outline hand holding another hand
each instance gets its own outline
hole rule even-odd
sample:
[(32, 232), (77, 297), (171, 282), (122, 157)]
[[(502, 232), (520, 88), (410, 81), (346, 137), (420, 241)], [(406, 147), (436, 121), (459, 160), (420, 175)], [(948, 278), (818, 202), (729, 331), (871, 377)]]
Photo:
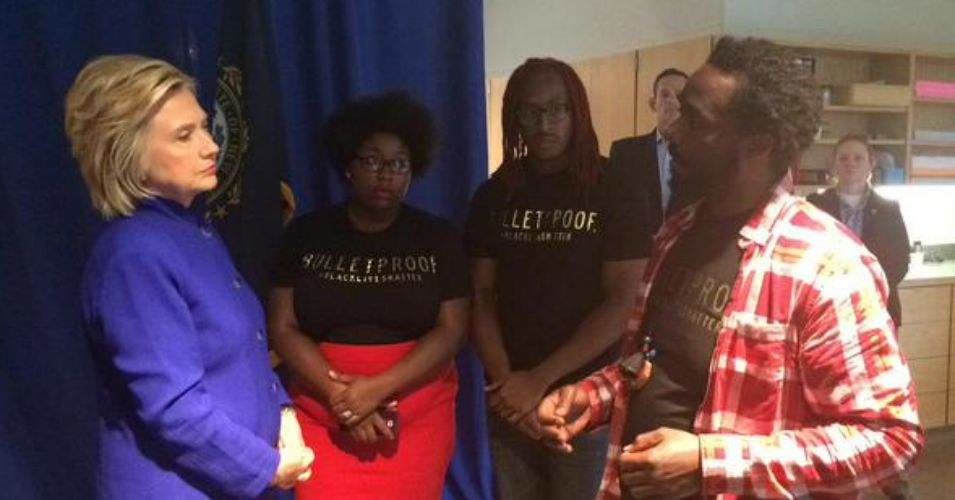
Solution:
[(363, 420), (348, 429), (349, 434), (355, 441), (365, 444), (372, 444), (377, 442), (381, 439), (394, 440), (395, 436), (394, 429), (389, 426), (387, 421), (378, 411), (374, 411)]
[(518, 431), (533, 440), (541, 440), (541, 427), (538, 421), (537, 415), (534, 411), (524, 416), (521, 420), (514, 424)]
[(537, 416), (541, 438), (545, 445), (557, 450), (569, 453), (573, 451), (570, 441), (583, 432), (589, 424), (591, 418), (588, 395), (574, 384), (570, 384), (562, 387), (552, 392), (541, 401), (537, 408)]
[(384, 400), (391, 395), (378, 378), (343, 374), (333, 371), (329, 371), (329, 377), (334, 381), (345, 385), (344, 390), (338, 391), (330, 395), (329, 404), (333, 412), (342, 424), (351, 427), (356, 426), (380, 406)]
[(512, 372), (501, 380), (487, 386), (485, 390), (488, 394), (489, 404), (492, 410), (504, 419), (515, 425), (536, 408), (548, 387), (548, 382), (531, 370)]

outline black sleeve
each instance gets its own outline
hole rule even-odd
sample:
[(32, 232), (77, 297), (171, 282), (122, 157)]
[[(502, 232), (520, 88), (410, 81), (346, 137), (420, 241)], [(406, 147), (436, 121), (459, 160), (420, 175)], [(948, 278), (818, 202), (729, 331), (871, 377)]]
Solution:
[(645, 258), (649, 255), (653, 236), (649, 221), (649, 199), (645, 189), (636, 189), (637, 183), (635, 169), (622, 165), (615, 157), (616, 146), (611, 151), (611, 158), (604, 169), (602, 182), (603, 211), (602, 236), (602, 254), (604, 262)]
[(909, 236), (897, 202), (892, 202), (882, 221), (889, 246), (887, 254), (880, 263), (882, 264), (888, 283), (892, 287), (896, 287), (908, 272), (910, 262), (909, 247)]
[(305, 241), (307, 237), (306, 230), (310, 216), (302, 216), (293, 220), (285, 229), (272, 273), (271, 287), (294, 287), (300, 272), (300, 261)]
[(472, 199), (467, 219), (464, 238), (467, 255), (472, 258), (483, 257), (496, 257), (498, 246), (496, 242), (497, 234), (493, 223), (492, 190), (491, 181), (486, 181), (477, 191)]
[(438, 253), (438, 273), (441, 301), (451, 300), (469, 296), (471, 291), (469, 265), (464, 251), (462, 235), (449, 224), (444, 232), (445, 236), (439, 241)]

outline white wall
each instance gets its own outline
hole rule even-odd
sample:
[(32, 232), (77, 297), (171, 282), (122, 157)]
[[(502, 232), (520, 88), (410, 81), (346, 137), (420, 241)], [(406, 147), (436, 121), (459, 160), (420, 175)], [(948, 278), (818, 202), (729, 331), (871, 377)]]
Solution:
[(485, 61), (487, 76), (505, 76), (528, 57), (546, 55), (570, 61), (577, 61), (710, 34), (727, 33), (758, 36), (810, 44), (822, 44), (955, 54), (955, 0), (484, 0)]
[(726, 33), (757, 36), (813, 44), (838, 45), (955, 54), (955, 0), (724, 0), (724, 13), (723, 24)]
[(955, 185), (886, 185), (875, 188), (881, 195), (899, 202), (900, 208), (909, 236), (910, 242), (921, 241), (924, 245), (955, 244), (955, 215)]
[(724, 0), (484, 0), (485, 60), (487, 76), (507, 75), (527, 58), (535, 56), (550, 56), (569, 61), (576, 61), (699, 36), (714, 34), (720, 31)]

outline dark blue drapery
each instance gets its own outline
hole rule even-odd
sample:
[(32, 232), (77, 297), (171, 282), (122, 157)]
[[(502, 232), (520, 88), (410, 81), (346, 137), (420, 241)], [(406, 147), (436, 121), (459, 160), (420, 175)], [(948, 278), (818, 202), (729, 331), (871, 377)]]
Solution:
[(486, 136), (484, 106), (482, 9), (480, 1), (449, 2), (441, 0), (364, 0), (345, 2), (270, 2), (268, 19), (275, 44), (273, 48), (282, 107), (285, 116), (289, 162), (289, 176), (303, 211), (342, 197), (342, 188), (318, 148), (317, 134), (322, 121), (343, 102), (357, 96), (392, 89), (409, 89), (435, 112), (442, 145), (432, 170), (411, 187), (410, 201), (430, 211), (457, 219), (463, 216), (471, 191), (486, 178)]
[[(0, 209), (0, 447), (0, 498), (85, 498), (93, 495), (92, 471), (95, 458), (94, 391), (89, 355), (79, 324), (77, 292), (81, 269), (98, 223), (63, 134), (62, 102), (66, 91), (85, 61), (100, 54), (137, 53), (167, 59), (198, 79), (201, 103), (211, 112), (221, 42), (223, 7), (244, 10), (245, 20), (254, 19), (260, 50), (243, 49), (246, 65), (252, 59), (260, 85), (270, 73), (271, 85), (256, 88), (259, 98), (276, 100), (267, 106), (277, 119), (255, 124), (259, 144), (266, 136), (269, 143), (251, 151), (244, 177), (242, 214), (221, 224), (238, 264), (251, 280), (260, 284), (272, 245), (263, 245), (249, 225), (275, 226), (277, 218), (254, 208), (261, 201), (274, 208), (276, 181), (283, 172), (296, 190), (301, 212), (337, 199), (343, 194), (315, 142), (319, 123), (340, 104), (353, 96), (396, 88), (409, 88), (436, 112), (442, 144), (433, 169), (411, 189), (410, 202), (435, 213), (460, 221), (472, 190), (486, 177), (483, 70), (482, 7), (479, 0), (457, 2), (384, 0), (295, 2), (149, 1), (57, 1), (21, 0), (0, 5)], [(463, 380), (459, 408), (459, 445), (448, 483), (448, 498), (490, 498), (490, 468), (484, 432), (480, 369), (469, 352), (458, 358)], [(264, 105), (247, 103), (253, 114)]]
[(87, 498), (93, 495), (92, 473), (95, 456), (94, 390), (87, 346), (80, 330), (77, 297), (79, 277), (97, 222), (78, 171), (71, 158), (63, 129), (63, 97), (81, 67), (92, 56), (113, 53), (138, 53), (167, 59), (197, 77), (203, 90), (215, 88), (208, 83), (215, 77), (218, 2), (22, 1), (4, 3), (0, 17), (0, 154), (0, 330), (0, 389), (6, 392), (0, 399), (0, 485), (0, 498)]

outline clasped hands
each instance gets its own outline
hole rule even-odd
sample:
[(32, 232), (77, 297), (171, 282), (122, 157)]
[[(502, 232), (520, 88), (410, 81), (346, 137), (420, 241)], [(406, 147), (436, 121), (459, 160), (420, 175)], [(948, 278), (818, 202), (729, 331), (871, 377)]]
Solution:
[[(698, 436), (685, 431), (662, 427), (653, 431), (638, 435), (633, 442), (624, 446), (619, 459), (619, 474), (621, 490), (628, 490), (634, 498), (681, 498), (697, 494), (701, 491), (700, 444)], [(568, 385), (555, 390), (541, 401), (537, 412), (542, 442), (554, 449), (568, 453), (574, 451), (570, 441), (588, 427), (591, 417), (589, 397), (575, 385)]]
[(311, 468), (315, 457), (313, 451), (305, 445), (301, 429), (294, 411), (286, 408), (281, 414), (279, 439), (277, 445), (279, 456), (279, 464), (272, 485), (281, 489), (292, 489), (297, 483), (307, 481), (312, 475)]
[(511, 372), (485, 387), (489, 408), (500, 417), (513, 425), (524, 434), (534, 439), (539, 439), (540, 431), (535, 410), (549, 386), (549, 382), (532, 370)]
[(381, 439), (394, 440), (396, 436), (394, 427), (396, 423), (383, 415), (381, 410), (396, 410), (398, 402), (380, 378), (343, 374), (330, 370), (328, 374), (332, 384), (328, 397), (329, 406), (336, 417), (355, 441), (366, 444), (373, 444)]

